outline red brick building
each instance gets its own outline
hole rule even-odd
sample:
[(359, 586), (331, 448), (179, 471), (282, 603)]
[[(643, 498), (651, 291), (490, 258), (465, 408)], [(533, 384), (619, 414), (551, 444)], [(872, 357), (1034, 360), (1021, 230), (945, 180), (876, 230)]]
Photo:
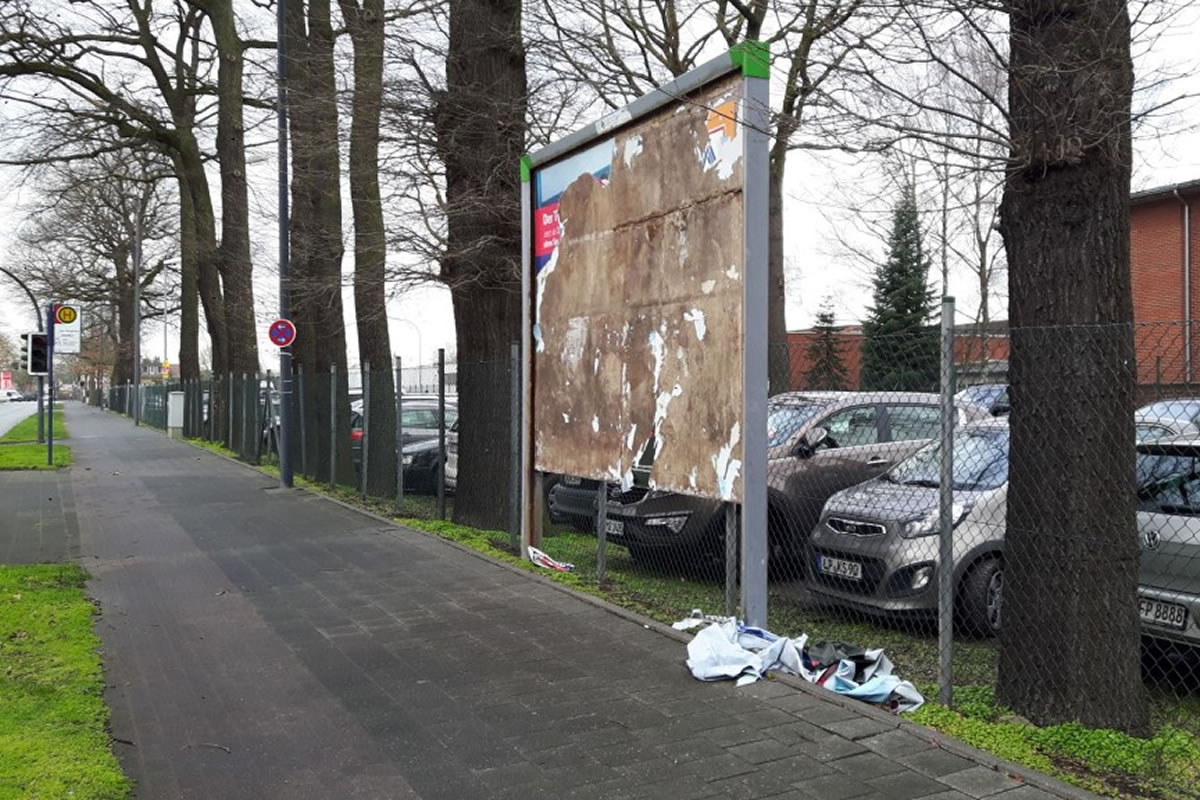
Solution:
[[(1200, 248), (1200, 180), (1137, 192), (1131, 196), (1131, 274), (1139, 384), (1151, 391), (1146, 394), (1196, 392), (1200, 374), (1200, 275), (1197, 265), (1197, 252)], [(973, 325), (958, 326), (955, 351), (961, 385), (1004, 381), (1009, 354), (1008, 323), (1000, 320), (981, 332)], [(858, 387), (863, 336), (860, 325), (840, 326), (835, 334), (851, 390)], [(799, 389), (811, 388), (805, 378), (810, 367), (809, 348), (820, 332), (811, 329), (789, 333), (793, 386)]]
[(1200, 204), (1200, 179), (1190, 182), (1156, 188), (1134, 194), (1131, 199), (1131, 271), (1139, 384), (1184, 387), (1197, 382), (1196, 365), (1199, 356), (1194, 321), (1200, 314), (1200, 273), (1197, 269), (1196, 253), (1200, 246), (1200, 233), (1196, 225)]

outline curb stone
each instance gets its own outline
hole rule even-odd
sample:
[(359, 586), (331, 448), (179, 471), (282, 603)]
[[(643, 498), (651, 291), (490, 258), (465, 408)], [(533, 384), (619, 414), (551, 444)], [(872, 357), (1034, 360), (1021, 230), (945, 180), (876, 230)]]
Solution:
[[(767, 680), (772, 680), (826, 703), (832, 704), (879, 723), (892, 730), (903, 731), (936, 747), (1012, 778), (1022, 783), (1066, 800), (1096, 800), (1097, 795), (1026, 767), (1000, 758), (971, 746), (955, 738), (860, 701), (845, 697), (786, 673), (771, 673)], [(667, 625), (529, 570), (511, 564), (452, 540), (415, 528), (400, 525), (392, 519), (321, 492), (300, 488), (298, 492), (309, 494), (382, 523), (389, 529), (379, 532), (398, 537), (401, 532), (413, 533), (433, 539), (456, 550), (554, 589), (632, 623), (682, 644), (690, 642), (692, 637)], [(255, 466), (183, 439), (185, 444), (261, 475), (272, 476)]]

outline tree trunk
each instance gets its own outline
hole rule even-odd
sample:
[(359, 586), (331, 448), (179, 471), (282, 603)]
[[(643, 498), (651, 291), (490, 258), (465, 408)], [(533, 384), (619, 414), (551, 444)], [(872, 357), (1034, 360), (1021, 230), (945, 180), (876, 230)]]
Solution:
[(510, 345), (520, 335), (520, 276), (521, 229), (519, 159), (525, 144), (526, 81), (520, 0), (451, 0), (445, 91), (435, 98), (435, 126), (438, 154), (445, 167), (447, 200), (447, 248), (441, 264), (442, 276), (450, 288), (455, 312), (459, 414), (459, 469), (454, 515), (457, 522), (489, 528), (503, 527), (508, 519), (508, 482), (516, 467), (510, 444), (510, 428), (513, 415), (506, 384)]
[(770, 154), (768, 228), (768, 365), (769, 393), (773, 395), (791, 390), (791, 362), (788, 341), (786, 317), (786, 287), (784, 247), (783, 185), (786, 167), (787, 139), (782, 137), (776, 139)]
[(116, 294), (115, 298), (117, 322), (117, 340), (112, 375), (113, 385), (118, 386), (133, 383), (135, 371), (133, 367), (133, 291), (132, 276), (129, 270), (127, 256), (121, 252), (114, 256), (114, 265), (116, 272)]
[(395, 442), (395, 393), (388, 322), (385, 269), (386, 239), (379, 182), (378, 158), (383, 79), (384, 0), (364, 0), (361, 10), (355, 0), (341, 0), (342, 11), (354, 47), (354, 85), (349, 154), (350, 191), (355, 231), (354, 243), (355, 255), (354, 294), (360, 361), (370, 365), (370, 436), (373, 444), (368, 448), (368, 493), (378, 496), (389, 496), (395, 492), (396, 461)]
[[(191, 233), (194, 243), (196, 287), (203, 310), (211, 344), (212, 373), (227, 378), (230, 372), (229, 352), (224, 303), (217, 264), (218, 258), (215, 217), (202, 155), (197, 142), (189, 129), (180, 129), (180, 147), (172, 155), (175, 166), (181, 196), (187, 195), (191, 211)], [(226, 392), (219, 392), (213, 397), (212, 420), (215, 431), (225, 430), (228, 400)]]
[(197, 245), (194, 218), (195, 213), (190, 193), (180, 190), (180, 267), (181, 289), (180, 334), (180, 376), (186, 382), (200, 379), (199, 350), (199, 330)]
[(243, 79), (243, 45), (238, 34), (231, 0), (213, 0), (207, 7), (219, 56), (218, 79), (218, 107), (216, 148), (220, 170), (222, 223), (218, 266), (222, 282), (230, 369), (236, 374), (257, 372), (259, 368), (249, 236), (247, 183), (245, 155)]
[[(334, 43), (329, 0), (310, 0), (306, 6), (298, 1), (287, 5), (289, 76), (288, 92), (290, 137), (292, 145), (291, 289), (295, 321), (298, 327), (294, 358), (312, 379), (305, 381), (305, 411), (309, 462), (317, 480), (329, 481), (331, 459), (335, 481), (348, 485), (354, 480), (350, 438), (350, 408), (341, 284), (342, 242), (338, 124), (333, 54)], [(333, 399), (336, 406), (331, 415), (329, 365), (333, 364), (337, 372), (337, 392)], [(335, 430), (332, 453), (328, 431)]]
[(1134, 492), (1134, 369), (1129, 233), (1131, 66), (1129, 17), (1123, 0), (1074, 0), (1052, 4), (1027, 0), (1009, 3), (1011, 160), (1000, 211), (1008, 258), (1012, 330), (1011, 385), (1011, 463), (1007, 513), (1003, 619), (998, 691), (1001, 702), (1039, 725), (1069, 722), (1145, 735), (1149, 730), (1148, 708), (1139, 665), (1138, 558)]

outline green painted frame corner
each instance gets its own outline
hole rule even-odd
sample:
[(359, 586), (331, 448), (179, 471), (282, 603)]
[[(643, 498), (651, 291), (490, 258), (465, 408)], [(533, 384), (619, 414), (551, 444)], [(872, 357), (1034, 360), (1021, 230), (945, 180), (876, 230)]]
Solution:
[(522, 183), (529, 183), (531, 180), (531, 176), (533, 165), (532, 156), (527, 154), (521, 156), (520, 163), (520, 174)]
[(770, 74), (771, 55), (769, 45), (765, 42), (753, 40), (746, 40), (735, 45), (730, 49), (729, 54), (732, 63), (741, 69), (743, 75), (747, 77), (768, 79)]

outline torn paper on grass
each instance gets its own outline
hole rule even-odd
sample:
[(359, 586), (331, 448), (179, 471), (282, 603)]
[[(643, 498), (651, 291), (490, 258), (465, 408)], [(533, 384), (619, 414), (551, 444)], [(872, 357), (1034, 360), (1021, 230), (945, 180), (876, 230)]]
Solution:
[(575, 565), (567, 562), (561, 562), (554, 559), (542, 551), (529, 545), (528, 552), (530, 560), (536, 565), (544, 568), (562, 572), (571, 572), (575, 570)]
[(679, 622), (692, 626), (693, 619), (706, 626), (689, 643), (687, 664), (695, 678), (706, 681), (732, 679), (740, 686), (755, 682), (771, 671), (785, 672), (843, 695), (881, 706), (898, 713), (914, 711), (924, 703), (924, 698), (915, 687), (892, 673), (893, 665), (881, 649), (868, 650), (839, 643), (818, 642), (809, 647), (807, 634), (796, 638), (781, 637), (763, 629), (740, 624), (731, 618), (709, 621), (694, 611), (692, 616)]

